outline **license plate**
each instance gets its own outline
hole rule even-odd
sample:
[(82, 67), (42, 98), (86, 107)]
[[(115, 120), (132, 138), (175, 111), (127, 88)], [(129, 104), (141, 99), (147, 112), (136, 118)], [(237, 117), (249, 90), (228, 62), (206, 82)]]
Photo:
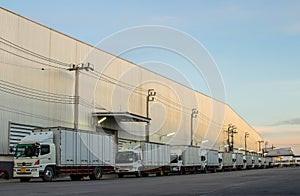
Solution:
[(26, 173), (26, 168), (21, 168), (21, 173)]

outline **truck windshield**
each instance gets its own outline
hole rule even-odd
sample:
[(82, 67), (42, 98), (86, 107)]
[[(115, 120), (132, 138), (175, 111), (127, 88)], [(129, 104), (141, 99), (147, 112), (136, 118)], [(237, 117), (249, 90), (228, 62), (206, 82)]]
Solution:
[(18, 144), (16, 148), (15, 157), (28, 157), (37, 156), (39, 155), (40, 147), (39, 145), (33, 144)]
[(178, 163), (179, 160), (178, 155), (171, 155), (170, 157), (171, 163)]
[(118, 152), (116, 158), (116, 163), (132, 163), (134, 161), (133, 152), (127, 151), (123, 151), (125, 152)]

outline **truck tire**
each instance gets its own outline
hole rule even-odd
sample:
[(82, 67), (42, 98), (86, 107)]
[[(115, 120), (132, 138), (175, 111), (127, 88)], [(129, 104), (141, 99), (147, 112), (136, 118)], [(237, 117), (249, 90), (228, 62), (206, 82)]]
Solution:
[(21, 179), (20, 177), (20, 182), (29, 182), (31, 178), (29, 177), (22, 177)]
[(120, 173), (116, 174), (118, 175), (118, 178), (123, 178), (124, 176), (124, 174)]
[(148, 173), (144, 172), (141, 173), (142, 177), (148, 177), (150, 175)]
[(186, 173), (186, 172), (185, 168), (181, 168), (180, 172), (178, 173), (181, 175), (185, 175)]
[(160, 171), (156, 173), (156, 176), (163, 176), (164, 174), (164, 170), (162, 169), (160, 169)]
[(52, 168), (50, 167), (46, 167), (44, 171), (42, 179), (44, 180), (42, 181), (48, 182), (52, 181), (52, 180), (54, 176), (54, 172)]
[(74, 181), (79, 181), (84, 177), (81, 175), (70, 175), (71, 180)]
[(137, 178), (141, 177), (141, 171), (139, 170), (135, 172), (135, 175)]
[(202, 171), (202, 173), (207, 173), (207, 167), (205, 167)]
[(102, 168), (100, 167), (95, 167), (93, 173), (94, 174), (89, 175), (90, 179), (93, 180), (100, 180), (102, 176)]

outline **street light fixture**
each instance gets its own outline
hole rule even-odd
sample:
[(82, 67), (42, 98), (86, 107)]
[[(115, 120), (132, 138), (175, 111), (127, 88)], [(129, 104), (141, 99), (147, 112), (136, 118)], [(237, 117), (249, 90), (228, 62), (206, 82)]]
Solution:
[(100, 124), (106, 120), (108, 118), (104, 117), (102, 118), (99, 120), (98, 119), (98, 124)]
[(173, 133), (170, 133), (160, 136), (160, 139), (162, 139), (162, 137), (167, 137), (171, 136), (175, 134), (175, 132), (171, 132)]

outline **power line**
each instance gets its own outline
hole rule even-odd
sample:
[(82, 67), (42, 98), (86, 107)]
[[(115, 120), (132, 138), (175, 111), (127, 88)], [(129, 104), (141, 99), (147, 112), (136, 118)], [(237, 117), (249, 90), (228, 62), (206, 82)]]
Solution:
[(49, 117), (38, 115), (31, 113), (23, 111), (13, 108), (11, 108), (6, 106), (0, 105), (0, 110), (3, 111), (4, 111), (17, 114), (26, 116), (35, 118), (47, 121), (57, 122), (62, 123), (71, 124), (70, 122), (64, 121), (60, 119), (49, 118)]
[(17, 96), (23, 97), (31, 99), (35, 99), (40, 101), (58, 103), (69, 104), (73, 104), (74, 102), (74, 97), (70, 96), (67, 96), (58, 94), (50, 93), (43, 91), (36, 90), (31, 88), (24, 87), (20, 85), (14, 84), (6, 81), (0, 80), (0, 91), (11, 94)]
[(54, 68), (58, 69), (65, 70), (65, 68), (63, 68), (56, 66), (45, 63), (31, 59), (17, 54), (9, 51), (2, 48), (0, 48), (0, 50), (1, 50), (12, 55), (16, 56), (20, 58), (22, 58), (29, 61), (39, 64)]
[(52, 59), (48, 57), (42, 55), (34, 52), (18, 45), (11, 42), (1, 37), (0, 38), (1, 40), (5, 40), (4, 41), (0, 41), (0, 42), (17, 50), (22, 51), (22, 52), (33, 56), (41, 59), (47, 61), (57, 64), (67, 67), (69, 67), (70, 64), (66, 63), (63, 62), (55, 59)]

